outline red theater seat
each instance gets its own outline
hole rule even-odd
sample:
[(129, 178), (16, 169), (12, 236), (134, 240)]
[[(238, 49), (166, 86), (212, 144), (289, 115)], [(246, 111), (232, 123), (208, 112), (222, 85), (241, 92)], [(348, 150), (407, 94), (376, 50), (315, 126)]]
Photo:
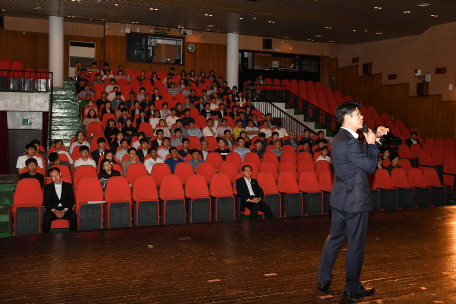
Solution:
[(315, 173), (308, 171), (303, 171), (299, 178), (299, 189), (302, 193), (302, 197), (305, 215), (322, 215), (324, 211), (323, 208), (323, 200), (322, 193), (320, 190), (320, 186), (317, 180)]
[(212, 175), (215, 174), (215, 169), (214, 167), (211, 163), (205, 162), (199, 164), (197, 170), (197, 174), (199, 174), (205, 177), (206, 181), (206, 185), (207, 183), (209, 185), (211, 181)]
[(447, 203), (451, 202), (451, 195), (449, 198), (449, 202), (447, 202), (446, 197), (446, 186), (442, 185), (439, 178), (437, 173), (434, 169), (430, 168), (425, 168), (423, 173), (424, 181), (427, 186), (431, 188), (431, 206), (443, 206), (447, 205)]
[(279, 170), (280, 167), (279, 162), (277, 156), (277, 155), (272, 152), (265, 152), (263, 155), (263, 162), (268, 161), (266, 162), (270, 162), (274, 164), (277, 170)]
[(259, 172), (257, 179), (259, 185), (262, 189), (264, 193), (264, 200), (270, 208), (273, 214), (274, 218), (279, 218), (282, 216), (281, 207), (281, 199), (279, 191), (273, 175), (269, 172)]
[(96, 170), (93, 166), (89, 165), (82, 165), (77, 168), (77, 170), (74, 175), (74, 180), (73, 182), (75, 193), (77, 192), (78, 185), (81, 178), (86, 177), (94, 177), (98, 178), (98, 176)]
[(323, 210), (324, 214), (329, 214), (330, 212), (330, 203), (331, 195), (333, 184), (334, 177), (333, 176), (333, 172), (331, 171), (322, 171), (319, 179), (320, 191), (322, 191), (323, 197)]
[(91, 177), (84, 177), (80, 180), (78, 189), (76, 193), (76, 209), (75, 211), (78, 217), (78, 230), (83, 230), (102, 229), (103, 225), (104, 203), (90, 204), (87, 202), (103, 201), (103, 191), (100, 182), (98, 178), (90, 176)]
[(256, 167), (259, 168), (260, 168), (261, 164), (261, 161), (257, 153), (250, 152), (246, 154), (244, 158), (244, 162), (248, 162), (255, 163)]
[(185, 223), (185, 217), (186, 213), (185, 208), (185, 198), (183, 186), (179, 177), (171, 174), (163, 176), (159, 192), (160, 204), (160, 213), (162, 224), (166, 225), (169, 224), (181, 224)]
[(296, 167), (295, 163), (294, 163), (290, 161), (282, 161), (281, 159), (280, 164), (280, 166), (279, 173), (284, 172), (291, 172), (294, 176), (297, 181), (298, 179), (298, 173), (297, 175)]
[(220, 170), (220, 167), (223, 161), (222, 157), (221, 157), (220, 153), (210, 153), (207, 155), (206, 162), (207, 162), (212, 164), (215, 170)]
[(188, 220), (189, 223), (206, 222), (211, 222), (211, 202), (207, 185), (204, 176), (198, 174), (194, 174), (189, 176), (187, 180), (187, 185), (185, 189), (186, 204), (187, 208)]
[(174, 174), (178, 176), (179, 176), (184, 187), (186, 186), (187, 180), (189, 176), (194, 175), (193, 167), (188, 163), (184, 162), (185, 163), (178, 163), (176, 166)]
[(425, 184), (423, 175), (420, 169), (414, 168), (411, 168), (408, 174), (409, 183), (411, 187), (415, 188), (415, 206), (419, 208), (427, 208), (431, 206), (431, 195), (430, 188)]
[(239, 173), (235, 163), (231, 162), (222, 162), (222, 165), (221, 163), (220, 168), (219, 173), (223, 173), (227, 175), (229, 179), (231, 184), (234, 184), (235, 182), (235, 176)]
[(273, 176), (276, 182), (278, 179), (278, 171), (273, 163), (267, 161), (263, 161), (260, 166), (260, 172), (270, 172)]
[(386, 169), (376, 169), (374, 176), (374, 183), (375, 187), (379, 190), (380, 194), (379, 198), (380, 202), (380, 210), (398, 210), (398, 194), (397, 190), (393, 186), (390, 175)]
[(415, 192), (413, 188), (411, 188), (405, 170), (402, 168), (394, 168), (391, 173), (391, 182), (394, 188), (398, 189), (398, 209), (411, 209), (415, 208)]
[(108, 182), (106, 188), (105, 193), (105, 197), (107, 208), (108, 228), (116, 228), (131, 227), (131, 190), (129, 186), (128, 181), (123, 177), (111, 177)]
[(159, 225), (159, 202), (157, 189), (155, 185), (155, 181), (153, 177), (146, 175), (141, 175), (136, 178), (133, 188), (132, 196), (135, 203), (135, 226), (144, 226)]
[(281, 199), (283, 206), (282, 212), (283, 216), (287, 217), (296, 216), (303, 216), (303, 211), (302, 196), (296, 179), (294, 175), (290, 172), (280, 172), (277, 185), (279, 191), (281, 194)]
[(159, 190), (162, 180), (163, 176), (171, 174), (171, 171), (169, 166), (165, 163), (159, 163), (154, 165), (152, 170), (151, 172), (151, 176), (154, 178), (155, 184)]
[(235, 203), (231, 185), (229, 178), (226, 174), (222, 173), (216, 173), (212, 175), (210, 183), (210, 195), (212, 199), (212, 205), (214, 217), (214, 221), (218, 221), (235, 220), (236, 213), (235, 210)]
[(127, 170), (127, 174), (126, 178), (128, 182), (130, 185), (134, 185), (135, 181), (138, 176), (148, 176), (148, 173), (143, 163), (133, 163), (131, 164), (130, 164)]

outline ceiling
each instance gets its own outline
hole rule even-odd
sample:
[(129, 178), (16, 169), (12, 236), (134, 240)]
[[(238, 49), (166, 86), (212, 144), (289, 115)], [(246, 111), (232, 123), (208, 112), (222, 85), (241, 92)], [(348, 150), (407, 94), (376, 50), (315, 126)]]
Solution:
[[(145, 25), (173, 27), (181, 26), (189, 29), (201, 31), (207, 30), (209, 24), (214, 26), (209, 28), (214, 32), (239, 32), (240, 34), (301, 40), (353, 44), (420, 34), (432, 26), (456, 21), (456, 0), (450, 0), (281, 0), (165, 0), (0, 0), (0, 7), (5, 15), (17, 15), (42, 18), (50, 15), (67, 17), (71, 15), (72, 20), (99, 22), (103, 21), (128, 23), (135, 22)], [(431, 5), (423, 7), (417, 5), (424, 2)]]

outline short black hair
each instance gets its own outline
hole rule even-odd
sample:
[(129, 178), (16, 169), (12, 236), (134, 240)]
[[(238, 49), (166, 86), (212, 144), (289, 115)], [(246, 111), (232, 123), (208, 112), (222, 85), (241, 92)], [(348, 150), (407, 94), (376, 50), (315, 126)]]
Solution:
[(156, 130), (156, 134), (158, 135), (160, 133), (164, 134), (163, 133), (165, 132), (161, 129), (157, 129), (159, 130)]
[(152, 147), (148, 149), (148, 154), (149, 154), (153, 151), (157, 151), (157, 149), (153, 147)]
[(51, 152), (48, 157), (49, 162), (53, 163), (55, 161), (59, 158), (59, 156), (57, 152)]
[(122, 145), (124, 141), (128, 143), (127, 139), (123, 138), (120, 143)]
[(200, 152), (196, 149), (192, 149), (190, 152), (190, 154), (192, 154), (196, 152), (197, 153), (198, 153)]
[(172, 147), (169, 149), (169, 153), (170, 153), (174, 150), (178, 151), (177, 150), (177, 148), (176, 147)]
[(259, 137), (266, 137), (265, 133), (264, 132), (260, 132), (259, 135)]
[(272, 132), (271, 136), (277, 135), (278, 136), (279, 136), (278, 132), (274, 131), (275, 132)]
[(89, 151), (89, 148), (87, 146), (83, 145), (84, 146), (80, 146), (79, 151), (79, 152), (88, 151)]
[(56, 144), (60, 142), (64, 143), (63, 142), (63, 141), (59, 139), (55, 140), (54, 139), (54, 144)]
[(249, 165), (245, 165), (242, 167), (242, 171), (246, 170), (245, 169), (246, 167), (247, 169), (247, 167), (251, 169), (252, 172), (252, 167)]
[(344, 102), (339, 104), (336, 109), (335, 111), (336, 117), (341, 127), (343, 124), (345, 119), (345, 115), (349, 115), (352, 116), (352, 114), (356, 109), (361, 110), (361, 106), (362, 107), (360, 103), (355, 101), (346, 101)]
[(254, 144), (257, 145), (255, 144), (260, 143), (261, 144), (262, 143), (261, 140), (257, 139)]
[(237, 136), (236, 142), (240, 143), (239, 142), (239, 140), (244, 140), (245, 142), (245, 139), (243, 137), (239, 136), (238, 138)]
[(190, 143), (190, 140), (188, 138), (184, 138), (182, 141), (182, 143), (186, 142)]
[(395, 159), (396, 158), (400, 158), (398, 154), (396, 153), (394, 154), (390, 157), (389, 158), (391, 161)]
[(106, 139), (103, 137), (99, 137), (97, 140), (97, 144), (104, 143), (106, 143)]
[(60, 169), (57, 167), (51, 167), (47, 172), (47, 176), (50, 176), (50, 173), (53, 171), (58, 171), (56, 172), (61, 173)]
[(36, 144), (40, 145), (40, 141), (37, 139), (35, 139), (31, 141), (30, 144), (36, 145)]
[(132, 151), (136, 152), (136, 149), (132, 147), (128, 149), (127, 152), (128, 154)]
[(416, 135), (417, 136), (418, 135), (416, 131), (412, 131), (411, 133), (410, 131), (410, 135)]
[(145, 141), (145, 143), (149, 143), (148, 142), (146, 138), (142, 138), (141, 140), (140, 138), (140, 142), (141, 146)]
[(28, 166), (28, 164), (33, 163), (35, 163), (36, 166), (38, 164), (36, 159), (32, 157), (33, 158), (29, 158), (25, 161), (25, 165)]

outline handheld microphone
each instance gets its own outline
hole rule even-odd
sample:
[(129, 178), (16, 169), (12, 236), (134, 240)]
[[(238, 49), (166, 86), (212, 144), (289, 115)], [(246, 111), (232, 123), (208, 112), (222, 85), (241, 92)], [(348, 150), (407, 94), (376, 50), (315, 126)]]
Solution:
[(364, 133), (369, 134), (369, 130), (367, 125), (363, 125), (363, 131)]

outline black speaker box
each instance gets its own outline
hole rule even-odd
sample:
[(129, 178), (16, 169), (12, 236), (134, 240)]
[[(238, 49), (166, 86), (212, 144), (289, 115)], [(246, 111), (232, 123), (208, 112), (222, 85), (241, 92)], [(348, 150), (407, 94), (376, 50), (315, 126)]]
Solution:
[(263, 39), (263, 48), (261, 49), (272, 49), (272, 39)]

